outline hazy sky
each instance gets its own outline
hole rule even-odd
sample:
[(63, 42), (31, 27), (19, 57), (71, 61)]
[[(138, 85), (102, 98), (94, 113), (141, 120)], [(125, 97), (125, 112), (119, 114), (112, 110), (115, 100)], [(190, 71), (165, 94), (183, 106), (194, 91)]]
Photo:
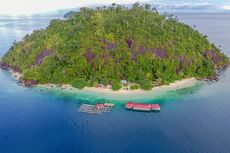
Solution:
[[(0, 14), (18, 15), (21, 14), (30, 14), (50, 11), (58, 9), (73, 8), (84, 6), (87, 6), (95, 4), (110, 4), (114, 2), (116, 3), (123, 4), (127, 4), (136, 2), (137, 0), (0, 0)], [(179, 10), (183, 9), (188, 10), (209, 10), (230, 10), (230, 0), (138, 0), (140, 2), (147, 2), (153, 4), (155, 4), (158, 9), (170, 9)]]

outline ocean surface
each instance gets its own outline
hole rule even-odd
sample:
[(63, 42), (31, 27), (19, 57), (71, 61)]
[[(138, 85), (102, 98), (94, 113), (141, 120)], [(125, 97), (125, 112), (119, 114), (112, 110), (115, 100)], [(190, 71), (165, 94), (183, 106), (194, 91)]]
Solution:
[[(165, 92), (158, 96), (153, 95), (141, 100), (149, 102), (153, 101), (161, 105), (161, 112), (157, 113), (131, 112), (124, 109), (124, 101), (114, 100), (116, 105), (111, 112), (99, 115), (93, 115), (81, 113), (77, 111), (81, 103), (94, 103), (106, 100), (100, 95), (76, 94), (60, 91), (37, 89), (31, 89), (18, 86), (9, 72), (0, 70), (0, 153), (230, 153), (230, 67), (222, 72), (219, 81), (214, 83), (201, 83), (189, 88)], [(211, 41), (220, 46), (225, 53), (230, 57), (230, 14), (206, 13), (197, 14), (185, 13), (175, 15), (179, 16), (179, 20), (192, 26), (195, 25), (200, 32), (207, 35)], [(30, 33), (34, 30), (46, 27), (52, 18), (58, 18), (61, 16), (22, 16), (20, 17), (0, 17), (0, 56), (4, 55), (15, 40), (19, 41), (25, 34)]]

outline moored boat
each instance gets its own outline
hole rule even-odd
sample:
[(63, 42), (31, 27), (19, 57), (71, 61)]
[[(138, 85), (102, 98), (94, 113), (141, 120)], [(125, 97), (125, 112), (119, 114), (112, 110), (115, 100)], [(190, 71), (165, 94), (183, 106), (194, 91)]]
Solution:
[(151, 104), (151, 107), (152, 111), (160, 111), (160, 109), (161, 109), (159, 104)]
[(125, 108), (128, 109), (133, 109), (133, 104), (135, 103), (131, 102), (127, 102), (125, 105)]
[(125, 108), (128, 109), (134, 110), (137, 111), (160, 111), (160, 105), (158, 104), (148, 104), (140, 103), (128, 102), (125, 104)]
[(151, 104), (142, 104), (137, 103), (133, 104), (133, 110), (142, 111), (151, 111), (152, 109)]

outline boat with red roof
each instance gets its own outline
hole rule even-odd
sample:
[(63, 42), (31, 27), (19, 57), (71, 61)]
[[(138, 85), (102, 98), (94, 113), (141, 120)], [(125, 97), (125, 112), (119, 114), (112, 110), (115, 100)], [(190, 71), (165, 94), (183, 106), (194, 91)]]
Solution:
[(158, 104), (148, 104), (140, 103), (128, 102), (125, 104), (125, 108), (128, 109), (138, 111), (160, 111), (160, 105)]

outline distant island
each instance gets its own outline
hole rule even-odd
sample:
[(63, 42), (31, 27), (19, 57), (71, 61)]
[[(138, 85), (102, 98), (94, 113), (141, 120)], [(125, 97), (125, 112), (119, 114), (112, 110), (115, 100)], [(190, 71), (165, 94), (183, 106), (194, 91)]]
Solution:
[(149, 90), (156, 86), (167, 85), (178, 80), (189, 78), (206, 79), (214, 79), (218, 70), (222, 70), (229, 65), (229, 58), (222, 53), (220, 49), (213, 44), (209, 42), (207, 36), (200, 34), (195, 28), (179, 22), (177, 18), (166, 14), (160, 15), (155, 8), (148, 4), (142, 4), (136, 3), (130, 8), (115, 4), (108, 7), (98, 7), (94, 9), (83, 7), (78, 13), (71, 12), (66, 15), (67, 20), (52, 20), (50, 24), (46, 29), (36, 30), (31, 34), (24, 37), (21, 41), (15, 42), (6, 54), (1, 58), (0, 67), (3, 69), (10, 69), (20, 74), (20, 81), (25, 85), (50, 84), (67, 84), (80, 89), (86, 87), (109, 87), (114, 90), (119, 90), (122, 86), (132, 90), (139, 89)]
[(73, 11), (70, 11), (66, 13), (66, 15), (65, 13), (63, 17), (65, 18), (69, 18), (75, 15), (77, 13)]

